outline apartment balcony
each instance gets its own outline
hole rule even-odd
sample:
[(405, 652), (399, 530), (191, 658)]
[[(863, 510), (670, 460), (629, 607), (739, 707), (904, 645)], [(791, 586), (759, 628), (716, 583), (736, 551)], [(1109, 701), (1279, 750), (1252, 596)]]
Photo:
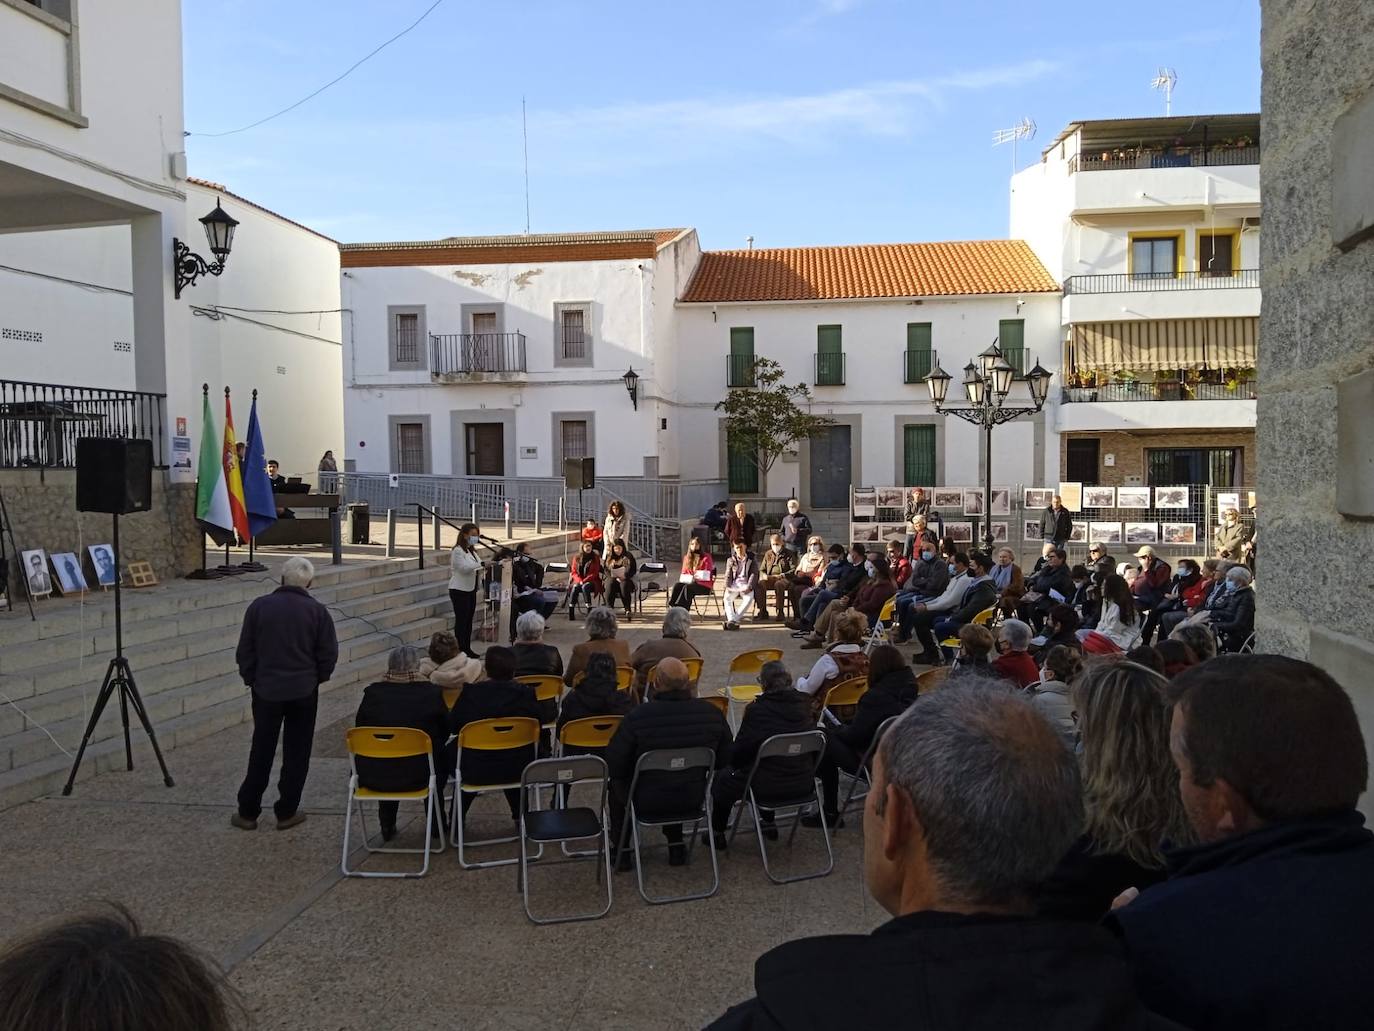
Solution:
[(1062, 404), (1108, 402), (1172, 401), (1230, 401), (1255, 400), (1258, 380), (1251, 370), (1237, 375), (1216, 375), (1209, 381), (1174, 378), (1149, 380), (1123, 379), (1090, 386), (1066, 386), (1060, 389)]
[(524, 381), (527, 372), (525, 336), (520, 332), (501, 333), (430, 334), (430, 371), (432, 379), (441, 382)]
[(1255, 426), (1257, 383), (1253, 368), (1218, 370), (1175, 370), (1172, 374), (1128, 372), (1067, 373), (1067, 385), (1060, 389), (1057, 421), (1060, 432), (1144, 431), (1169, 429), (1216, 430), (1251, 429)]
[(755, 370), (756, 357), (751, 354), (731, 354), (726, 356), (727, 370), (727, 387), (734, 388), (754, 388), (757, 384)]
[(844, 386), (846, 381), (846, 371), (845, 354), (841, 352), (819, 352), (814, 355), (814, 374), (813, 383), (817, 386)]
[(1155, 273), (1122, 273), (1067, 276), (1063, 286), (1064, 295), (1100, 294), (1169, 291), (1213, 290), (1259, 288), (1259, 269), (1239, 269), (1227, 272), (1194, 271)]
[(1093, 148), (1090, 141), (1084, 140), (1084, 150), (1069, 159), (1068, 168), (1070, 175), (1078, 172), (1181, 168), (1225, 167), (1251, 165), (1258, 166), (1260, 162), (1260, 148), (1256, 142), (1233, 142), (1229, 145), (1164, 146), (1157, 145)]
[(1261, 304), (1260, 274), (1258, 268), (1236, 269), (1229, 274), (1186, 271), (1177, 273), (1141, 274), (1117, 273), (1069, 276), (1064, 282), (1061, 316), (1064, 323), (1106, 322), (1127, 319), (1169, 320), (1207, 318), (1258, 318)]

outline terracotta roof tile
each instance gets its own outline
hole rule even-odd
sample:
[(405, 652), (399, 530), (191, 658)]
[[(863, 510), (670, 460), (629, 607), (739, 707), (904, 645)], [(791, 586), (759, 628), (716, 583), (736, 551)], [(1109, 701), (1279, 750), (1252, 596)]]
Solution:
[(1023, 240), (994, 240), (990, 241), (888, 244), (705, 252), (681, 300), (687, 303), (848, 299), (1051, 292), (1060, 288)]

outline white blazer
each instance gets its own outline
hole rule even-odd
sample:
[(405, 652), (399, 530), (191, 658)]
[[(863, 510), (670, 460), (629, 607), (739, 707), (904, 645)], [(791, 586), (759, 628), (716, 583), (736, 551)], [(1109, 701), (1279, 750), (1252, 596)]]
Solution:
[(478, 584), (478, 577), (482, 564), (477, 556), (468, 552), (459, 545), (454, 545), (450, 557), (451, 576), (448, 589), (467, 592), (476, 591)]

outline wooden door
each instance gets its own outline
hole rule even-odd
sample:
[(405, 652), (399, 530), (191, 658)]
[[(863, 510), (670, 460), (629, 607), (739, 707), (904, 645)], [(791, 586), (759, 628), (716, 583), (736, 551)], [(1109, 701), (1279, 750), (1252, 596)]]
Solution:
[(500, 423), (468, 423), (466, 427), (467, 474), (478, 476), (504, 476), (504, 426)]

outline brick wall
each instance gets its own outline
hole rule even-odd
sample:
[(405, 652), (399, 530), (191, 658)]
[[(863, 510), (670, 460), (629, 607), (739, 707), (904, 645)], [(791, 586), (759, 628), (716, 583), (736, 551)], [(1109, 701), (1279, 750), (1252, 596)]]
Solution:
[(1107, 486), (1140, 485), (1146, 482), (1146, 451), (1155, 448), (1240, 448), (1243, 486), (1254, 484), (1256, 475), (1255, 463), (1256, 449), (1255, 431), (1250, 430), (1184, 430), (1180, 431), (1065, 433), (1060, 435), (1060, 466), (1067, 478), (1068, 440), (1097, 438), (1100, 442), (1099, 453), (1103, 460), (1108, 455), (1114, 455), (1114, 465), (1099, 467), (1099, 484)]

